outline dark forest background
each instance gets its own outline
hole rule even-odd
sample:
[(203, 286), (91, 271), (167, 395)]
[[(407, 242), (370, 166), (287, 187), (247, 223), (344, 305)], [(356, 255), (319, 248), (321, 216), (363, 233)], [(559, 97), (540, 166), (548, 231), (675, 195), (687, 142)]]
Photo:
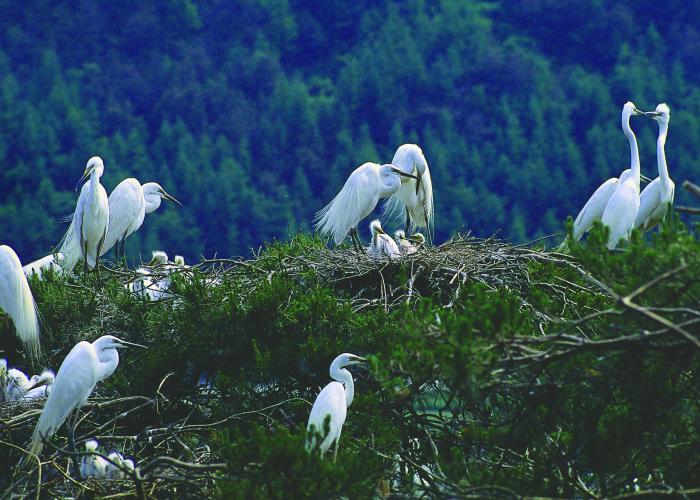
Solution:
[[(75, 209), (75, 185), (89, 156), (102, 155), (107, 169), (102, 181), (109, 193), (124, 177), (158, 181), (186, 206), (164, 206), (131, 238), (128, 248), (132, 255), (158, 248), (190, 257), (247, 254), (264, 242), (311, 230), (312, 215), (333, 197), (349, 173), (364, 161), (389, 162), (400, 143), (415, 142), (423, 148), (431, 167), (435, 191), (437, 242), (463, 229), (479, 235), (498, 234), (517, 242), (562, 230), (566, 215), (574, 215), (598, 183), (628, 167), (630, 153), (618, 119), (624, 102), (631, 99), (644, 111), (665, 100), (673, 108), (667, 152), (671, 174), (677, 181), (697, 176), (700, 128), (700, 15), (693, 2), (677, 1), (551, 0), (487, 3), (472, 1), (317, 1), (285, 0), (118, 2), (0, 1), (0, 241), (15, 248), (24, 263), (49, 253), (67, 227), (57, 220)], [(655, 122), (634, 117), (645, 175), (656, 176)]]

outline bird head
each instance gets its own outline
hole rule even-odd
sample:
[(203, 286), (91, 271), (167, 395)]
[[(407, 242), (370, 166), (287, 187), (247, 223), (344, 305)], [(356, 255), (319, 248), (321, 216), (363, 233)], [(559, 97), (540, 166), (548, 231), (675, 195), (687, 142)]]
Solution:
[(173, 263), (178, 266), (183, 267), (185, 266), (185, 260), (183, 256), (179, 255), (175, 255)]
[(176, 199), (165, 191), (163, 187), (159, 184), (154, 182), (150, 182), (142, 185), (142, 189), (143, 187), (144, 197), (155, 196), (175, 203), (181, 206), (183, 205)]
[(98, 441), (94, 439), (92, 439), (85, 442), (85, 450), (88, 452), (95, 452), (97, 449), (99, 445)]
[(384, 230), (382, 228), (379, 220), (373, 220), (370, 224), (370, 229), (373, 236), (377, 234), (386, 234)]
[(670, 110), (669, 106), (665, 103), (659, 103), (656, 107), (654, 112), (646, 112), (645, 115), (652, 118), (660, 123), (668, 124), (670, 120)]
[(364, 358), (350, 353), (343, 353), (334, 359), (331, 365), (330, 371), (332, 372), (336, 369), (339, 369), (344, 367), (349, 366), (366, 363), (368, 361)]
[(422, 233), (415, 233), (410, 236), (409, 241), (417, 245), (422, 245), (426, 242), (425, 237)]
[(103, 160), (98, 156), (94, 156), (88, 160), (83, 174), (81, 178), (76, 186), (76, 192), (78, 187), (81, 183), (92, 175), (93, 171), (97, 171), (98, 177), (101, 177), (104, 171), (104, 167)]
[(93, 346), (98, 350), (117, 349), (129, 347), (138, 347), (146, 349), (147, 347), (142, 345), (122, 340), (114, 336), (110, 335), (106, 335), (99, 338), (93, 342)]
[(396, 230), (394, 234), (397, 240), (407, 240), (405, 233), (403, 230)]
[(166, 252), (162, 251), (153, 251), (151, 261), (147, 264), (150, 266), (162, 265), (168, 263), (168, 256)]
[(644, 112), (640, 111), (635, 105), (633, 102), (629, 101), (624, 104), (622, 114), (623, 118), (627, 118), (633, 115), (644, 115)]
[(51, 370), (44, 370), (41, 375), (32, 377), (32, 384), (27, 390), (27, 392), (36, 388), (43, 386), (48, 386), (52, 385), (55, 379), (55, 373)]

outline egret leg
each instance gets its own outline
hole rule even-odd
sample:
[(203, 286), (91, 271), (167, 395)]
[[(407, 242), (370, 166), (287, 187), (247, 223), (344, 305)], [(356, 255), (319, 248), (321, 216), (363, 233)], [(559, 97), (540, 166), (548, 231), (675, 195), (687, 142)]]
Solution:
[(87, 242), (85, 242), (84, 245), (83, 259), (84, 261), (83, 270), (84, 268), (84, 274), (87, 274), (88, 272), (87, 252)]
[(410, 230), (409, 232), (411, 220), (410, 213), (407, 207), (405, 208), (406, 212), (406, 217), (405, 232), (406, 236), (409, 236), (410, 234)]
[(121, 258), (125, 261), (126, 261), (125, 246), (126, 242), (126, 238), (123, 238), (121, 241)]
[(114, 248), (115, 248), (115, 252), (114, 250), (115, 255), (115, 259), (118, 263), (120, 259), (120, 246), (121, 240), (117, 240), (117, 241)]
[(362, 245), (360, 240), (359, 239), (358, 232), (356, 227), (350, 229), (350, 236), (353, 243), (353, 245), (356, 251), (361, 252)]
[(339, 435), (335, 442), (334, 451), (333, 462), (335, 463), (337, 459), (337, 455), (339, 446), (339, 441), (340, 437)]
[(69, 448), (72, 454), (71, 457), (73, 465), (75, 469), (75, 474), (79, 475), (80, 471), (79, 464), (77, 459), (75, 443), (75, 428), (77, 424), (78, 418), (77, 419), (79, 410), (75, 408), (69, 417), (69, 433), (68, 437), (69, 443)]

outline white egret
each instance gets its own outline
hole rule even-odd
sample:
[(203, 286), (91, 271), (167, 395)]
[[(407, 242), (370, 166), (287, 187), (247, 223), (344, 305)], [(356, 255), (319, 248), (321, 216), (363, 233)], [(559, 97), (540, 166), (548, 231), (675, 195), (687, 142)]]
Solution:
[(27, 347), (33, 356), (38, 355), (40, 346), (39, 327), (36, 304), (19, 259), (13, 249), (5, 245), (0, 245), (0, 309), (12, 319), (18, 337)]
[[(91, 477), (100, 479), (106, 477), (107, 469), (111, 464), (101, 456), (89, 454), (82, 457), (79, 470), (81, 478), (87, 478)], [(92, 453), (96, 452), (99, 445), (95, 439), (86, 441), (85, 446), (85, 450)]]
[(633, 103), (628, 102), (623, 106), (622, 123), (622, 128), (629, 141), (631, 153), (631, 172), (617, 187), (611, 195), (605, 206), (601, 219), (602, 223), (610, 228), (610, 232), (607, 247), (611, 249), (615, 248), (621, 240), (627, 240), (633, 228), (639, 210), (640, 200), (640, 161), (636, 137), (629, 124), (630, 115), (644, 114), (637, 109)]
[(370, 229), (372, 236), (371, 242), (368, 251), (370, 255), (375, 258), (380, 258), (387, 257), (391, 259), (398, 258), (402, 255), (396, 243), (382, 228), (379, 220), (373, 220), (370, 224)]
[[(324, 387), (316, 398), (309, 417), (307, 429), (306, 449), (310, 451), (318, 448), (322, 456), (327, 452), (331, 445), (335, 442), (334, 459), (337, 454), (339, 441), (343, 425), (346, 418), (347, 409), (352, 403), (354, 396), (354, 383), (351, 373), (344, 367), (367, 362), (364, 358), (348, 353), (344, 353), (335, 358), (331, 364), (329, 372), (331, 377), (335, 380)], [(328, 420), (329, 429), (326, 434), (326, 421)], [(319, 444), (318, 440), (319, 436), (323, 437)]]
[(666, 103), (657, 104), (656, 111), (645, 113), (659, 123), (659, 132), (657, 140), (657, 160), (659, 177), (653, 180), (641, 193), (639, 211), (635, 223), (635, 228), (641, 227), (645, 230), (650, 229), (663, 220), (668, 212), (669, 205), (673, 203), (675, 189), (675, 185), (669, 176), (665, 153), (665, 146), (670, 118), (670, 109)]
[(5, 395), (5, 399), (8, 401), (18, 401), (25, 392), (30, 388), (32, 384), (26, 374), (17, 368), (10, 368), (7, 372), (7, 381), (4, 389)]
[(64, 259), (64, 255), (60, 252), (45, 256), (24, 266), (23, 267), (23, 272), (28, 278), (36, 274), (40, 280), (44, 271), (50, 269), (59, 274), (63, 274), (64, 268), (60, 265)]
[(7, 363), (6, 359), (0, 357), (0, 402), (7, 400), (7, 387), (8, 383), (7, 368)]
[[(17, 371), (14, 377), (10, 376), (12, 386), (8, 385), (7, 393), (9, 401), (31, 401), (38, 398), (47, 397), (50, 393), (52, 389), (52, 385), (55, 379), (55, 373), (51, 370), (45, 370), (39, 375), (35, 375), (28, 379), (20, 370), (12, 369)], [(13, 371), (11, 369), (8, 373)]]
[(109, 218), (109, 206), (106, 191), (100, 183), (100, 177), (105, 173), (102, 158), (95, 156), (88, 161), (83, 175), (78, 184), (89, 177), (89, 181), (82, 187), (70, 227), (64, 237), (60, 251), (65, 257), (63, 266), (71, 271), (80, 257), (84, 258), (84, 270), (96, 267), (103, 247), (108, 230)]
[(153, 212), (160, 207), (162, 198), (181, 205), (179, 201), (170, 195), (157, 183), (151, 182), (141, 185), (136, 178), (128, 178), (117, 185), (108, 198), (109, 210), (109, 226), (101, 254), (106, 254), (116, 243), (115, 252), (116, 257), (123, 256), (126, 239), (133, 233), (140, 228), (144, 221), (145, 215)]
[[(638, 147), (636, 138), (630, 126), (630, 119), (632, 115), (637, 115), (644, 114), (631, 102), (627, 102), (623, 107), (621, 118), (622, 128), (629, 141), (632, 168), (624, 170), (620, 175), (619, 179), (614, 177), (609, 179), (599, 186), (578, 214), (573, 225), (573, 238), (577, 241), (591, 228), (596, 221), (601, 221), (606, 207), (611, 197), (618, 187), (630, 177), (635, 167), (640, 171), (640, 163)], [(562, 247), (567, 247), (564, 243)]]
[(396, 241), (402, 254), (412, 254), (416, 252), (420, 246), (424, 245), (426, 240), (422, 233), (415, 233), (409, 237), (406, 237), (405, 232), (402, 230), (395, 231)]
[(357, 233), (357, 227), (360, 221), (367, 217), (376, 207), (379, 200), (395, 194), (401, 188), (401, 177), (417, 178), (413, 175), (403, 172), (393, 165), (387, 164), (382, 165), (367, 162), (356, 169), (349, 176), (341, 190), (331, 202), (315, 215), (316, 229), (323, 235), (332, 235), (336, 244), (340, 244), (350, 232), (354, 247), (359, 250), (362, 246)]
[[(172, 296), (167, 292), (172, 283), (170, 275), (179, 265), (175, 264), (168, 264), (168, 255), (163, 251), (153, 251), (151, 260), (147, 265), (151, 267), (161, 267), (161, 271), (165, 271), (168, 275), (159, 279), (155, 277), (150, 269), (143, 267), (138, 268), (136, 271), (140, 276), (130, 286), (130, 290), (134, 293), (150, 300), (159, 300)], [(184, 258), (177, 256), (181, 261), (184, 266)]]
[(385, 213), (390, 217), (396, 217), (405, 227), (406, 233), (410, 229), (425, 228), (427, 235), (431, 238), (434, 219), (434, 209), (432, 181), (427, 161), (420, 147), (414, 144), (404, 144), (397, 149), (391, 163), (406, 174), (411, 174), (411, 177), (405, 177), (401, 179), (401, 188), (389, 198), (385, 206)]
[[(119, 357), (117, 349), (129, 346), (145, 347), (124, 341), (110, 335), (105, 335), (91, 343), (82, 341), (75, 345), (65, 358), (58, 371), (53, 386), (34, 431), (28, 448), (31, 453), (39, 455), (43, 447), (43, 442), (55, 434), (72, 412), (74, 417), (69, 422), (69, 440), (71, 451), (75, 451), (74, 440), (74, 432), (79, 410), (87, 401), (97, 383), (111, 376), (119, 364)], [(73, 455), (74, 465), (78, 470), (77, 460)]]
[(112, 463), (108, 463), (105, 477), (109, 479), (124, 479), (125, 475), (124, 468), (132, 472), (134, 471), (135, 465), (132, 459), (125, 459), (121, 453), (114, 451), (108, 455), (108, 458), (115, 463), (120, 465), (121, 467), (117, 466)]

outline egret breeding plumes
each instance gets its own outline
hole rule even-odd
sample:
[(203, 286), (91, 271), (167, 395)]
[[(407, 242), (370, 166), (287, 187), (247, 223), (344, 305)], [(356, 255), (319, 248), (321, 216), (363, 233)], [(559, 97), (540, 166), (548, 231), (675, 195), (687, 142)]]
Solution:
[(369, 216), (376, 207), (380, 199), (389, 197), (394, 194), (401, 188), (401, 177), (417, 178), (413, 175), (403, 172), (393, 165), (389, 164), (380, 165), (368, 162), (355, 169), (347, 179), (342, 189), (330, 203), (316, 214), (316, 229), (323, 235), (332, 235), (336, 244), (340, 244), (346, 237), (350, 233), (354, 246), (359, 250), (362, 245), (357, 234), (357, 227), (360, 221)]
[[(91, 343), (82, 341), (75, 345), (65, 358), (58, 371), (51, 391), (37, 423), (28, 450), (35, 455), (41, 454), (44, 441), (52, 437), (73, 412), (74, 417), (69, 423), (69, 441), (74, 452), (74, 430), (79, 410), (87, 401), (97, 383), (112, 375), (119, 363), (118, 349), (130, 346), (145, 347), (124, 341), (110, 335), (105, 335)], [(77, 460), (73, 456), (76, 469), (78, 468)]]
[(40, 346), (39, 329), (39, 324), (36, 305), (24, 271), (17, 255), (11, 247), (4, 245), (0, 245), (0, 310), (11, 318), (18, 336), (27, 347), (33, 356), (38, 355)]
[(180, 202), (166, 192), (158, 183), (152, 182), (141, 185), (137, 179), (129, 178), (123, 181), (113, 190), (108, 199), (109, 209), (109, 225), (101, 255), (105, 255), (114, 245), (116, 256), (124, 255), (125, 240), (133, 233), (140, 228), (144, 221), (145, 215), (153, 212), (160, 207), (162, 199), (171, 201), (181, 206)]
[(322, 456), (327, 452), (331, 445), (335, 442), (334, 459), (337, 454), (339, 441), (343, 425), (346, 418), (347, 409), (352, 403), (354, 396), (354, 383), (351, 373), (344, 367), (367, 362), (364, 358), (348, 353), (344, 353), (335, 358), (331, 364), (329, 372), (331, 377), (335, 380), (324, 387), (316, 398), (309, 417), (307, 428), (306, 449), (310, 451), (318, 449)]
[(50, 269), (57, 274), (61, 274), (65, 271), (61, 264), (64, 259), (64, 255), (60, 252), (45, 256), (24, 266), (23, 267), (23, 271), (28, 278), (34, 275), (41, 279), (43, 272)]
[(109, 208), (108, 199), (105, 189), (100, 183), (100, 178), (104, 172), (104, 166), (101, 158), (96, 156), (89, 159), (79, 184), (84, 180), (90, 178), (88, 182), (82, 187), (69, 229), (63, 239), (60, 252), (64, 254), (63, 267), (71, 271), (81, 256), (84, 261), (84, 270), (96, 267), (104, 245), (109, 223)]
[(404, 144), (397, 149), (391, 163), (402, 172), (411, 176), (404, 176), (401, 180), (401, 186), (397, 192), (390, 197), (385, 206), (385, 213), (388, 217), (397, 219), (405, 228), (406, 233), (411, 229), (424, 228), (429, 238), (431, 238), (434, 220), (434, 207), (432, 181), (427, 161), (420, 147), (414, 144)]
[(644, 113), (638, 110), (633, 103), (628, 102), (623, 106), (622, 121), (622, 128), (630, 144), (631, 156), (631, 173), (623, 180), (619, 184), (609, 197), (602, 215), (601, 222), (610, 229), (607, 247), (611, 249), (615, 248), (621, 240), (627, 241), (632, 230), (639, 210), (640, 202), (640, 161), (636, 137), (629, 124), (631, 115), (643, 115)]
[[(100, 479), (106, 477), (108, 468), (111, 464), (101, 456), (90, 454), (82, 457), (79, 470), (81, 478), (89, 478), (91, 477)], [(96, 453), (99, 445), (96, 440), (92, 439), (85, 442), (85, 451), (89, 453)]]
[[(573, 238), (577, 241), (593, 226), (594, 222), (602, 220), (607, 205), (614, 192), (632, 175), (635, 168), (638, 173), (637, 176), (640, 176), (640, 163), (638, 147), (636, 138), (630, 126), (630, 119), (632, 115), (637, 115), (644, 114), (631, 102), (627, 102), (623, 107), (621, 118), (622, 128), (629, 141), (631, 161), (631, 168), (623, 171), (618, 179), (614, 177), (609, 179), (599, 186), (581, 210), (574, 221), (573, 230)], [(639, 185), (638, 179), (636, 184)]]
[(639, 211), (635, 223), (635, 228), (641, 227), (645, 230), (650, 229), (663, 220), (668, 212), (669, 205), (673, 203), (675, 188), (675, 184), (669, 176), (665, 153), (665, 146), (670, 118), (670, 109), (666, 103), (657, 104), (654, 112), (644, 113), (658, 122), (659, 130), (657, 141), (657, 163), (659, 176), (650, 183), (641, 193)]
[(370, 229), (372, 236), (371, 242), (368, 251), (370, 256), (377, 258), (387, 257), (391, 259), (399, 258), (402, 255), (396, 243), (382, 228), (379, 220), (373, 220), (370, 224)]

